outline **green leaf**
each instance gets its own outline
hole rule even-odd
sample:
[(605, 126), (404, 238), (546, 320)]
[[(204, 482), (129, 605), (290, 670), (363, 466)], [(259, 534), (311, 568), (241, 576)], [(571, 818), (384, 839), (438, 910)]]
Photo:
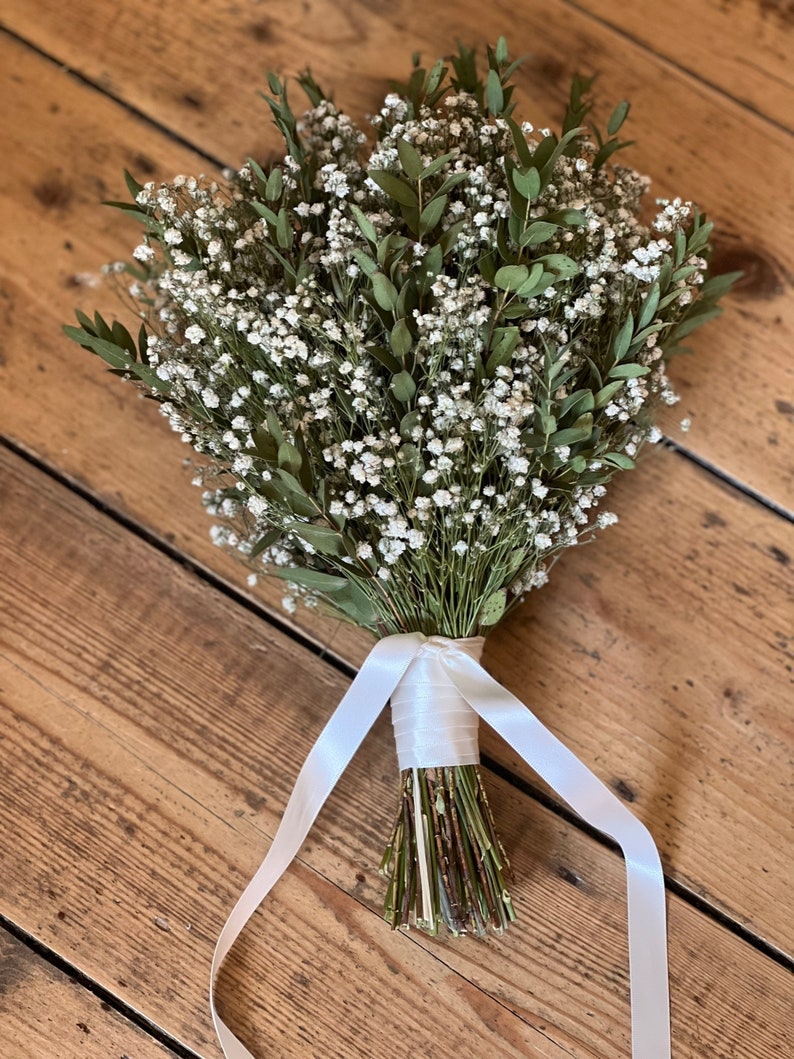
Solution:
[(359, 248), (353, 248), (353, 257), (366, 276), (371, 277), (378, 272), (378, 265), (372, 258)]
[(593, 161), (593, 168), (597, 170), (618, 150), (625, 148), (632, 145), (635, 141), (625, 141), (621, 142), (616, 139), (607, 142), (600, 148)]
[(529, 276), (529, 268), (525, 265), (504, 265), (496, 273), (494, 280), (495, 285), (501, 289), (514, 292), (519, 290), (526, 282)]
[(623, 100), (615, 108), (610, 117), (607, 124), (607, 131), (610, 136), (615, 135), (619, 130), (625, 121), (630, 109), (630, 102)]
[(319, 553), (328, 555), (339, 556), (346, 555), (341, 534), (330, 527), (313, 523), (296, 521), (285, 524), (285, 530), (291, 531), (299, 536)]
[(624, 380), (617, 380), (606, 385), (597, 391), (595, 395), (595, 408), (600, 409), (605, 407), (616, 393), (624, 386)]
[(539, 244), (549, 239), (558, 229), (558, 225), (542, 221), (532, 222), (522, 233), (519, 239), (519, 246), (524, 247)]
[(413, 397), (416, 391), (416, 384), (408, 371), (403, 370), (395, 375), (390, 384), (390, 388), (395, 398), (402, 404), (407, 404)]
[(291, 247), (294, 237), (294, 233), (290, 223), (288, 213), (283, 207), (279, 211), (277, 219), (276, 232), (277, 241), (280, 248), (287, 249)]
[(267, 430), (278, 446), (282, 445), (286, 441), (282, 431), (277, 417), (274, 411), (271, 409), (266, 413)]
[(441, 248), (443, 255), (447, 255), (454, 246), (458, 236), (465, 228), (467, 223), (464, 219), (450, 226), (442, 235), (439, 239), (438, 244)]
[(427, 295), (436, 277), (441, 270), (443, 263), (443, 254), (441, 246), (437, 244), (430, 249), (416, 266), (417, 284), (418, 294)]
[(410, 179), (415, 180), (421, 176), (423, 169), (423, 163), (420, 154), (412, 144), (405, 138), (398, 139), (397, 148), (398, 154), (403, 170)]
[(282, 173), (280, 168), (274, 168), (267, 179), (265, 191), (265, 197), (270, 201), (275, 201), (279, 200), (282, 194), (283, 186), (283, 182)]
[(549, 437), (548, 443), (550, 447), (554, 447), (562, 445), (569, 445), (590, 439), (593, 428), (593, 418), (592, 413), (588, 412), (579, 417), (576, 424), (572, 427), (563, 429), (556, 432)]
[(479, 615), (479, 625), (489, 627), (494, 625), (498, 622), (505, 612), (507, 601), (507, 593), (505, 589), (501, 589), (490, 595), (484, 602)]
[(390, 351), (379, 345), (370, 345), (365, 348), (367, 352), (380, 363), (384, 365), (388, 370), (394, 374), (401, 370), (401, 364)]
[(637, 324), (637, 328), (641, 331), (645, 327), (650, 324), (656, 312), (659, 303), (660, 293), (659, 283), (654, 283), (648, 292), (643, 302)]
[(262, 203), (254, 201), (252, 205), (255, 211), (261, 215), (270, 225), (276, 226), (278, 222), (278, 217), (269, 207)]
[(581, 210), (570, 208), (565, 208), (553, 211), (545, 215), (542, 220), (549, 223), (554, 223), (558, 225), (564, 225), (572, 227), (577, 226), (582, 226), (587, 224), (587, 218), (585, 213)]
[(421, 426), (422, 412), (418, 409), (407, 413), (401, 419), (399, 427), (399, 432), (401, 437), (406, 440), (411, 440), (414, 429)]
[[(419, 175), (420, 179), (424, 180), (434, 175), (438, 172), (455, 156), (457, 152), (449, 152), (435, 159), (424, 168)], [(469, 174), (453, 174), (457, 177), (465, 177)], [(446, 190), (444, 187), (442, 190)]]
[(359, 207), (350, 202), (349, 207), (352, 214), (364, 236), (374, 245), (378, 243), (378, 238), (376, 230), (374, 226)]
[(325, 573), (320, 571), (298, 567), (275, 567), (270, 572), (274, 575), (284, 580), (293, 582), (312, 591), (326, 593), (333, 593), (341, 590), (347, 586), (349, 582), (346, 578)]
[(504, 107), (504, 93), (498, 72), (491, 68), (488, 73), (486, 85), (486, 100), (489, 112), (493, 115), (500, 115)]
[(580, 414), (593, 410), (594, 404), (594, 395), (590, 389), (579, 389), (571, 394), (562, 401), (560, 405), (559, 418), (561, 419), (576, 410)]
[(170, 392), (171, 385), (158, 377), (155, 371), (146, 365), (139, 363), (132, 358), (127, 350), (117, 345), (112, 341), (91, 334), (84, 329), (66, 325), (63, 329), (65, 335), (80, 345), (98, 355), (115, 370), (126, 372), (136, 376), (152, 390), (162, 392)]
[(617, 364), (608, 372), (608, 377), (612, 379), (620, 379), (637, 378), (649, 374), (651, 370), (650, 366), (633, 363), (626, 363), (624, 364)]
[(255, 558), (261, 554), (264, 550), (270, 547), (279, 540), (282, 535), (282, 530), (278, 528), (272, 528), (265, 533), (255, 544), (250, 553), (249, 558)]
[(372, 603), (364, 591), (353, 581), (348, 581), (345, 588), (334, 594), (333, 607), (340, 610), (359, 626), (370, 627), (376, 625), (378, 619), (378, 615)]
[(544, 289), (549, 284), (543, 280), (544, 276), (549, 275), (545, 272), (542, 264), (537, 263), (532, 265), (526, 282), (518, 289), (517, 293), (520, 298), (529, 298), (539, 291)]
[(423, 210), (419, 218), (420, 224), (420, 236), (432, 231), (440, 221), (447, 203), (447, 197), (444, 195), (433, 198)]
[(713, 276), (706, 280), (700, 288), (700, 298), (715, 301), (725, 295), (737, 281), (743, 277), (745, 273), (741, 271), (736, 271)]
[(374, 272), (371, 277), (372, 290), (375, 298), (379, 306), (385, 310), (389, 311), (393, 310), (397, 303), (398, 297), (398, 293), (394, 285), (383, 272)]
[(699, 313), (691, 313), (684, 318), (674, 329), (672, 333), (671, 338), (676, 342), (689, 335), (696, 329), (710, 320), (719, 317), (723, 311), (722, 307), (718, 306)]
[(635, 465), (633, 460), (623, 453), (614, 452), (608, 453), (601, 457), (602, 461), (609, 464), (624, 470), (628, 470), (633, 469)]
[(629, 313), (623, 324), (615, 335), (612, 345), (612, 354), (616, 362), (622, 360), (628, 352), (634, 330), (634, 323), (633, 314)]
[(405, 318), (401, 318), (396, 323), (390, 334), (390, 342), (393, 352), (402, 360), (408, 355), (413, 345), (413, 336), (412, 336)]
[(508, 62), (508, 48), (506, 40), (504, 36), (500, 36), (497, 42), (495, 53), (496, 61), (501, 66)]
[(140, 192), (144, 190), (144, 186), (136, 180), (129, 171), (125, 169), (124, 172), (124, 177), (126, 185), (134, 200)]
[(288, 471), (295, 476), (299, 474), (302, 463), (302, 458), (298, 449), (290, 443), (285, 441), (278, 448), (277, 462), (279, 467)]
[(380, 170), (369, 170), (368, 175), (386, 194), (399, 203), (411, 207), (418, 207), (418, 198), (413, 188), (403, 180), (391, 172)]
[(535, 260), (543, 264), (544, 268), (554, 273), (557, 278), (562, 279), (571, 278), (579, 273), (580, 267), (578, 263), (566, 255), (555, 253), (541, 256)]
[(400, 466), (406, 469), (416, 477), (424, 473), (425, 467), (420, 451), (415, 444), (408, 442), (401, 445), (397, 452), (397, 456)]
[(516, 190), (528, 200), (536, 198), (540, 190), (541, 182), (540, 175), (537, 169), (533, 167), (527, 170), (513, 169), (512, 174), (512, 180)]

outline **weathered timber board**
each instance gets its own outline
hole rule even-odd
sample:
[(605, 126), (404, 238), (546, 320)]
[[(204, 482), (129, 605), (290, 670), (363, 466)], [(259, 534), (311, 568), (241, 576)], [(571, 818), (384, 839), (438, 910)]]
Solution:
[[(2, 600), (0, 703), (4, 769), (0, 771), (0, 803), (10, 826), (2, 829), (4, 875), (3, 914), (202, 1055), (217, 1056), (206, 1009), (206, 977), (215, 936), (225, 915), (268, 845), (295, 773), (346, 681), (329, 666), (220, 594), (21, 460), (5, 454), (0, 465), (0, 562), (7, 574)], [(254, 921), (220, 986), (227, 1016), (260, 1054), (292, 1056), (412, 1055), (438, 1049), (478, 1058), (489, 1051), (508, 1056), (620, 1057), (629, 1055), (623, 867), (620, 858), (511, 787), (491, 777), (492, 801), (513, 858), (520, 921), (502, 940), (450, 942), (391, 934), (377, 912), (383, 886), (376, 872), (394, 798), (394, 756), (385, 722), (378, 724), (333, 796), (297, 862)], [(773, 1058), (786, 1053), (788, 974), (774, 962), (676, 897), (669, 901), (676, 1056)]]
[(121, 1015), (81, 985), (48, 963), (7, 931), (0, 929), (0, 1052), (4, 1059), (170, 1059), (174, 1059), (174, 1053)]

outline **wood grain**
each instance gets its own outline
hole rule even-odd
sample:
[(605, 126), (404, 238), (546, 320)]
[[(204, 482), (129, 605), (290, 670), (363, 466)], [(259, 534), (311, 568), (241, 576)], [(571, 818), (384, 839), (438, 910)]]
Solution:
[[(7, 575), (2, 611), (1, 741), (9, 767), (0, 772), (0, 804), (16, 828), (0, 832), (5, 878), (2, 912), (203, 1056), (216, 1056), (205, 1006), (205, 983), (213, 942), (226, 912), (268, 844), (296, 768), (345, 682), (325, 664), (179, 567), (16, 457), (0, 457), (0, 560)], [(513, 855), (521, 922), (501, 940), (450, 942), (391, 934), (376, 914), (382, 885), (375, 872), (394, 794), (394, 759), (386, 726), (379, 722), (290, 871), (235, 952), (221, 987), (227, 1016), (261, 1055), (277, 1037), (279, 1056), (416, 1055), (455, 1050), (460, 1055), (616, 1057), (629, 1055), (622, 863), (615, 855), (516, 790), (492, 777), (493, 800)], [(786, 1053), (786, 971), (676, 897), (670, 899), (671, 969), (676, 1056), (773, 1059)]]
[(0, 1050), (5, 1059), (129, 1059), (169, 1059), (174, 1053), (114, 1011), (105, 1003), (47, 963), (5, 930), (0, 929)]
[(617, 6), (612, 0), (575, 0), (576, 7), (598, 17), (619, 33), (627, 35), (653, 52), (680, 67), (791, 131), (794, 126), (794, 9), (789, 0), (759, 0), (755, 2), (702, 0), (695, 6), (673, 0), (663, 5), (647, 0)]
[[(456, 38), (493, 38), (509, 25), (515, 50), (531, 49), (532, 57), (519, 79), (529, 117), (538, 125), (560, 121), (573, 72), (599, 73), (600, 118), (623, 96), (632, 100), (631, 134), (639, 139), (625, 159), (653, 177), (655, 195), (693, 197), (716, 219), (721, 237), (715, 264), (723, 270), (743, 269), (746, 274), (725, 316), (696, 338), (697, 357), (680, 359), (671, 373), (684, 400), (663, 424), (686, 447), (789, 510), (794, 509), (794, 377), (789, 351), (794, 345), (794, 299), (787, 298), (794, 274), (794, 200), (791, 195), (791, 136), (562, 0), (516, 8), (504, 0), (483, 7), (470, 2), (432, 8), (413, 0), (395, 5), (352, 0), (342, 4), (321, 0), (272, 0), (263, 11), (241, 16), (237, 5), (188, 2), (172, 8), (149, 0), (108, 5), (92, 0), (64, 8), (50, 0), (35, 5), (7, 0), (6, 22), (13, 30), (217, 158), (236, 164), (250, 154), (266, 158), (277, 146), (253, 72), (272, 66), (292, 74), (307, 64), (356, 117), (375, 108), (391, 78), (404, 77), (414, 47), (431, 56), (447, 52)], [(70, 171), (61, 175), (73, 191), (72, 217), (97, 169), (95, 154), (117, 122), (86, 96), (89, 121), (66, 126), (66, 115), (48, 119), (39, 86), (53, 75), (36, 74), (37, 91), (8, 109), (12, 144), (21, 139), (27, 154), (33, 131), (45, 121), (70, 142), (63, 153), (49, 151), (50, 135), (35, 134), (34, 149), (52, 171), (57, 157), (70, 158)], [(140, 130), (126, 152), (141, 179), (161, 170), (159, 136)], [(20, 157), (15, 177), (31, 187), (30, 162)], [(206, 169), (206, 162), (182, 155), (178, 169)], [(677, 429), (681, 418), (692, 419), (694, 431), (684, 437)], [(687, 22), (698, 26), (698, 7), (687, 12)], [(763, 203), (759, 205), (758, 174), (763, 173)], [(15, 53), (8, 68), (28, 63)], [(112, 168), (104, 179), (122, 187)], [(97, 224), (90, 212), (80, 232)], [(349, 56), (354, 50), (357, 66), (351, 75)]]
[[(616, 487), (614, 504), (625, 522), (596, 547), (563, 557), (546, 592), (529, 601), (520, 616), (491, 639), (486, 660), (500, 678), (539, 710), (543, 718), (607, 780), (622, 781), (660, 842), (670, 875), (787, 952), (792, 952), (792, 919), (785, 914), (784, 876), (776, 859), (786, 818), (786, 713), (791, 677), (787, 605), (794, 548), (790, 527), (759, 507), (748, 504), (678, 457), (660, 453)], [(206, 518), (180, 464), (186, 451), (157, 416), (154, 409), (76, 348), (52, 346), (59, 304), (64, 313), (76, 290), (70, 280), (92, 261), (111, 256), (121, 241), (111, 213), (101, 214), (108, 226), (89, 238), (93, 194), (77, 184), (69, 209), (36, 209), (32, 194), (29, 229), (9, 226), (16, 260), (38, 261), (40, 250), (63, 286), (37, 283), (33, 267), (5, 271), (11, 327), (2, 378), (9, 397), (1, 413), (7, 432), (163, 540), (239, 585), (244, 572), (208, 543)], [(12, 195), (2, 201), (8, 218), (27, 184), (45, 171), (43, 142), (65, 158), (76, 155), (78, 134), (95, 147), (108, 178), (130, 162), (140, 125), (15, 44), (17, 121), (40, 132), (19, 141)], [(360, 662), (370, 642), (352, 631), (316, 622), (305, 627), (322, 643), (349, 662)], [(50, 124), (40, 125), (47, 108), (27, 104), (34, 75), (41, 94), (59, 107)], [(518, 769), (494, 738), (484, 737), (485, 752)], [(163, 141), (163, 168), (179, 164), (185, 153)], [(276, 611), (281, 592), (267, 587), (259, 596)], [(739, 863), (725, 861), (723, 850), (738, 846), (743, 853)], [(111, 131), (100, 144), (102, 122)], [(31, 164), (22, 174), (25, 149)], [(75, 250), (62, 247), (69, 234)]]

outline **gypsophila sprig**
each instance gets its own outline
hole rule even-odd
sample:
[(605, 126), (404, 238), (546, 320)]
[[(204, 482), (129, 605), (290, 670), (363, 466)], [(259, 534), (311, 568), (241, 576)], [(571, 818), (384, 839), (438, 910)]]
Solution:
[[(137, 341), (119, 324), (84, 316), (66, 333), (151, 392), (174, 428), (203, 457), (200, 474), (215, 541), (286, 584), (285, 608), (312, 605), (382, 635), (409, 630), (460, 638), (482, 634), (546, 578), (552, 557), (617, 520), (602, 504), (615, 471), (631, 468), (642, 444), (660, 440), (654, 410), (675, 401), (665, 363), (694, 329), (713, 317), (735, 276), (707, 277), (711, 225), (691, 202), (659, 200), (650, 225), (639, 218), (648, 179), (613, 162), (628, 104), (617, 105), (604, 133), (588, 125), (590, 81), (576, 77), (560, 136), (515, 117), (514, 71), (500, 40), (483, 77), (469, 48), (425, 71), (416, 60), (408, 85), (388, 95), (365, 133), (306, 74), (298, 79), (311, 107), (297, 118), (282, 80), (270, 74), (268, 104), (287, 148), (283, 160), (266, 171), (251, 159), (224, 185), (183, 176), (161, 185), (129, 183), (144, 235), (123, 272), (143, 321)], [(497, 840), (482, 837), (482, 861), (460, 850), (456, 902), (444, 899), (422, 925), (433, 931), (443, 918), (454, 931), (501, 929), (512, 916)], [(466, 828), (479, 811), (493, 832), (476, 769), (424, 777), (422, 797), (440, 805), (458, 798)], [(394, 924), (410, 921), (412, 828), (402, 812), (383, 868), (391, 872), (389, 915)], [(403, 799), (411, 794), (412, 778), (403, 777)]]

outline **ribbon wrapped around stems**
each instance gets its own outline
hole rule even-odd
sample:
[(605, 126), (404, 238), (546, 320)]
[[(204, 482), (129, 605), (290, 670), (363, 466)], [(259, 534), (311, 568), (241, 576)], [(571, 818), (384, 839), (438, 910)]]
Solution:
[[(633, 1059), (671, 1059), (664, 880), (658, 852), (648, 830), (594, 774), (515, 697), (487, 673), (478, 661), (481, 642), (412, 633), (387, 636), (375, 645), (312, 748), (302, 768), (267, 856), (237, 903), (219, 936), (212, 962), (210, 1000), (214, 1026), (227, 1059), (256, 1059), (217, 1015), (214, 994), (216, 977), (221, 964), (251, 916), (296, 856), (320, 810), (385, 705), (405, 677), (416, 687), (408, 672), (413, 663), (427, 657), (436, 673), (443, 667), (443, 684), (457, 693), (479, 717), (488, 723), (585, 821), (615, 841), (626, 858)], [(410, 762), (424, 761), (425, 748), (413, 759), (409, 738), (406, 753)], [(457, 729), (455, 719), (439, 728)], [(438, 760), (432, 765), (457, 764)], [(426, 702), (422, 714), (433, 704)]]

